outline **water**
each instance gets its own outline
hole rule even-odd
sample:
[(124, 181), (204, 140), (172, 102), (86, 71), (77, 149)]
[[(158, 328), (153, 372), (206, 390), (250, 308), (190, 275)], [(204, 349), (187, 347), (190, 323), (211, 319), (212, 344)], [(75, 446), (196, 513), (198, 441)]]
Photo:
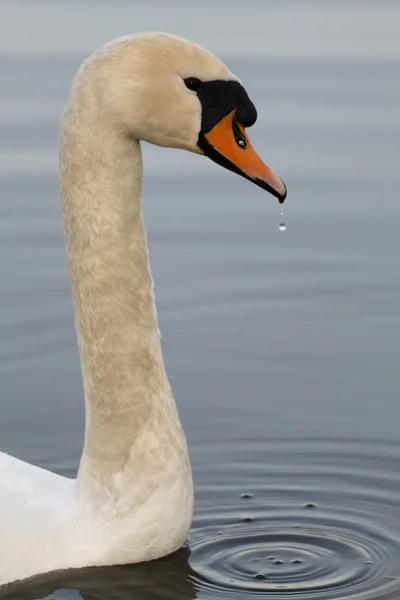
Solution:
[(0, 446), (11, 453), (69, 476), (76, 472), (84, 433), (82, 390), (65, 261), (57, 183), (57, 123), (71, 80), (84, 56), (110, 38), (135, 30), (162, 29), (185, 35), (219, 53), (242, 79), (258, 109), (259, 120), (249, 133), (255, 147), (287, 184), (291, 235), (281, 235), (276, 220), (277, 202), (263, 191), (206, 160), (183, 152), (145, 146), (145, 210), (166, 364), (188, 438), (196, 488), (196, 511), (187, 547), (157, 563), (51, 574), (0, 593), (5, 599), (201, 599), (228, 598), (394, 600), (400, 597), (400, 466), (398, 347), (400, 318), (398, 258), (400, 254), (399, 152), (398, 3), (389, 1), (248, 1), (244, 15), (243, 3), (171, 3), (165, 12), (160, 2), (4, 2), (0, 5), (0, 58), (2, 66), (2, 91), (0, 99), (0, 363), (1, 399)]

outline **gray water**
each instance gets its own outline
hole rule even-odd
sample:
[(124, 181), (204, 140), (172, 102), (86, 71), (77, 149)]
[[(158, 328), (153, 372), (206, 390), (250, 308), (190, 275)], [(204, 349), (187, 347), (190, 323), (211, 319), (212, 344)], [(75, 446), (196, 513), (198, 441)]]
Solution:
[(150, 564), (52, 574), (9, 591), (8, 599), (159, 599), (267, 598), (385, 600), (400, 598), (400, 442), (399, 361), (400, 151), (399, 5), (396, 1), (300, 0), (185, 2), (88, 2), (3, 0), (0, 6), (0, 370), (1, 400), (0, 445), (5, 451), (68, 476), (75, 475), (82, 445), (84, 421), (83, 397), (65, 259), (57, 180), (57, 126), (70, 83), (81, 61), (98, 46), (116, 36), (139, 30), (165, 30), (189, 37), (219, 54), (243, 81), (260, 114), (250, 134), (254, 146), (286, 182), (289, 191), (284, 217), (288, 231), (279, 232), (281, 217), (277, 202), (265, 192), (205, 159), (187, 153), (146, 146), (144, 204), (166, 365), (189, 442), (196, 490), (195, 516), (187, 546), (171, 557)]

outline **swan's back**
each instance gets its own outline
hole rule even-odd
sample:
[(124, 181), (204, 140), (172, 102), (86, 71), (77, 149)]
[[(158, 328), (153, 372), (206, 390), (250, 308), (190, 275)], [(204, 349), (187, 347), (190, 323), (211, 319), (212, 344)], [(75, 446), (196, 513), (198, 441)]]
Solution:
[[(25, 462), (0, 451), (0, 528), (1, 534), (0, 554), (1, 574), (4, 579), (10, 581), (24, 576), (24, 563), (26, 563), (26, 576), (30, 575), (35, 564), (41, 565), (63, 550), (57, 542), (64, 527), (63, 521), (66, 516), (61, 506), (70, 505), (73, 492), (74, 481)], [(43, 540), (43, 545), (38, 544), (38, 540)], [(14, 568), (18, 569), (14, 576)]]
[(61, 476), (26, 462), (2, 452), (0, 452), (0, 484), (1, 504), (8, 500), (13, 502), (24, 501), (26, 506), (31, 505), (33, 506), (40, 501), (44, 494), (53, 493), (55, 489), (61, 491), (71, 486), (72, 480)]

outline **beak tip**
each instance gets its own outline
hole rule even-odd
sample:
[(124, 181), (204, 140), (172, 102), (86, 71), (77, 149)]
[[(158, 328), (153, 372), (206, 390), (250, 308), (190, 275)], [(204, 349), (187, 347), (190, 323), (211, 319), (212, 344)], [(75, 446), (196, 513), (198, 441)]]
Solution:
[(283, 191), (280, 193), (279, 194), (278, 199), (280, 204), (283, 204), (287, 196), (287, 191), (286, 184), (281, 180), (282, 185), (283, 187)]

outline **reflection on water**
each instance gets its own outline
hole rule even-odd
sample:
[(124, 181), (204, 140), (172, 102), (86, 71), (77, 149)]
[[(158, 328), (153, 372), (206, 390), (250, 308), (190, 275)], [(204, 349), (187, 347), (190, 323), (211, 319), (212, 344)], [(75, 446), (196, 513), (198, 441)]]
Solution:
[(190, 552), (188, 548), (184, 548), (171, 556), (153, 563), (147, 563), (138, 565), (91, 569), (73, 570), (62, 573), (48, 575), (35, 580), (17, 588), (9, 587), (7, 596), (7, 600), (65, 600), (99, 600), (105, 598), (109, 599), (154, 600), (164, 598), (168, 600), (192, 600), (197, 597), (195, 575), (189, 565), (188, 560)]
[(166, 559), (148, 564), (50, 574), (0, 591), (9, 600), (171, 599), (262, 598), (393, 600), (400, 598), (400, 416), (398, 367), (400, 218), (398, 153), (400, 84), (398, 73), (400, 7), (395, 2), (318, 2), (314, 0), (249, 1), (245, 15), (257, 15), (244, 24), (242, 3), (220, 3), (172, 3), (167, 15), (158, 2), (97, 2), (94, 21), (90, 3), (4, 1), (0, 7), (0, 54), (4, 65), (0, 103), (0, 363), (1, 395), (0, 446), (13, 454), (70, 476), (76, 472), (83, 437), (83, 401), (70, 295), (67, 279), (57, 185), (57, 124), (72, 77), (85, 55), (99, 44), (127, 30), (164, 29), (186, 35), (218, 51), (242, 79), (258, 109), (260, 118), (250, 134), (255, 146), (287, 183), (289, 194), (283, 217), (276, 202), (258, 189), (195, 155), (145, 146), (145, 212), (167, 368), (188, 436), (196, 488), (196, 512), (187, 548)]

